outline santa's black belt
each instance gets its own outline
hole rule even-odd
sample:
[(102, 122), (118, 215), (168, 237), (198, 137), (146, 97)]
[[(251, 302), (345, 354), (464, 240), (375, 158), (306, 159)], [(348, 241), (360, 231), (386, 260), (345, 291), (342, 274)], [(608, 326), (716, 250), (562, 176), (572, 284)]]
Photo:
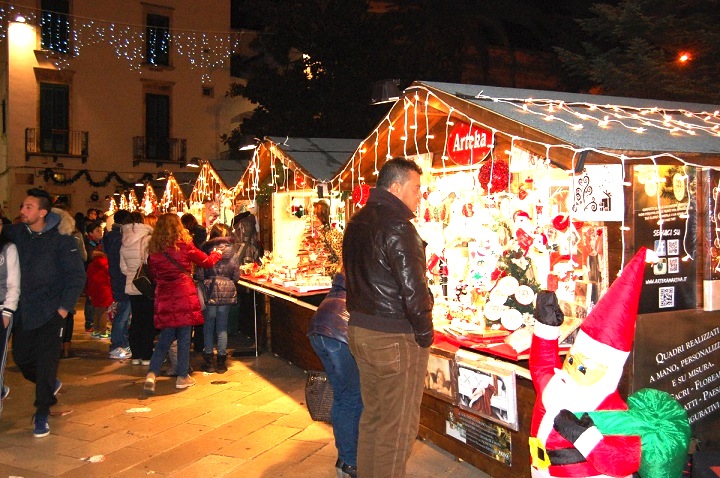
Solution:
[(585, 457), (583, 456), (581, 452), (574, 448), (566, 448), (562, 449), (547, 450), (547, 454), (552, 465), (566, 465), (580, 463), (586, 461)]

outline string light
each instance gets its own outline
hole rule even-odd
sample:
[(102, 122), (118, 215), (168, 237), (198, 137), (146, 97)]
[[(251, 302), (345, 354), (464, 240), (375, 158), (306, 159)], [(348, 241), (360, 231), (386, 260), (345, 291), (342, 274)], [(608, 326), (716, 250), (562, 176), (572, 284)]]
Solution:
[(145, 64), (152, 64), (153, 59), (146, 56), (146, 41), (158, 46), (157, 55), (167, 57), (171, 49), (180, 56), (187, 59), (190, 69), (200, 69), (202, 84), (211, 83), (210, 71), (226, 69), (228, 58), (239, 50), (243, 39), (243, 32), (230, 31), (224, 32), (207, 32), (169, 28), (153, 28), (146, 25), (130, 24), (63, 14), (47, 15), (47, 11), (24, 6), (20, 7), (6, 2), (0, 2), (0, 38), (6, 38), (8, 22), (16, 20), (20, 14), (27, 23), (37, 25), (47, 24), (50, 18), (54, 19), (58, 30), (68, 30), (67, 38), (54, 38), (58, 50), (67, 55), (48, 55), (47, 59), (53, 63), (55, 67), (62, 70), (70, 67), (73, 59), (81, 55), (85, 48), (101, 44), (109, 45), (117, 58), (125, 61), (130, 69), (141, 73)]
[[(711, 112), (694, 112), (682, 109), (669, 110), (656, 107), (642, 108), (618, 105), (605, 105), (582, 102), (559, 102), (555, 100), (504, 98), (494, 98), (481, 93), (474, 98), (509, 104), (529, 113), (542, 116), (548, 116), (547, 109), (552, 102), (554, 112), (568, 112), (579, 119), (604, 128), (619, 126), (640, 134), (652, 128), (674, 133), (705, 134), (715, 137), (720, 136), (720, 110)], [(429, 103), (431, 98), (440, 104), (436, 109), (444, 108), (446, 112), (445, 129), (445, 138), (449, 136), (450, 127), (458, 120), (469, 122), (473, 121), (492, 132), (493, 136), (501, 134), (513, 140), (517, 137), (505, 131), (499, 130), (451, 107), (432, 91), (423, 85), (414, 85), (407, 90), (425, 91), (426, 95), (425, 105)], [(520, 139), (526, 143), (544, 146), (549, 154), (550, 148), (559, 148), (573, 154), (580, 152), (594, 153), (624, 162), (627, 158), (624, 154), (595, 148), (575, 148), (567, 144), (550, 144), (524, 137)], [(355, 187), (353, 169), (360, 166), (364, 154), (356, 151), (346, 165), (329, 181), (329, 185), (338, 187), (343, 176), (351, 175), (351, 188)], [(708, 166), (687, 161), (670, 152), (660, 152), (651, 154), (634, 156), (633, 160), (639, 162), (648, 161), (652, 162), (662, 158), (674, 160), (687, 166), (704, 167)], [(380, 137), (380, 131), (386, 122), (392, 127), (391, 115), (396, 108), (391, 109), (369, 136)], [(556, 113), (555, 118), (574, 130), (584, 128), (585, 125), (558, 119)], [(426, 137), (424, 152), (417, 147), (409, 154), (423, 154), (432, 153)], [(441, 156), (442, 168), (446, 168), (447, 152), (447, 142), (445, 140)], [(412, 106), (405, 97), (402, 105), (405, 115), (419, 114), (408, 110)], [(390, 159), (391, 131), (388, 131), (387, 146), (385, 159)], [(640, 116), (647, 128), (632, 125), (629, 121), (637, 121)], [(381, 157), (376, 142), (375, 155), (376, 171)], [(673, 119), (678, 115), (691, 119), (693, 123)], [(426, 122), (429, 132), (428, 113), (425, 109)], [(408, 148), (405, 139), (403, 149)]]

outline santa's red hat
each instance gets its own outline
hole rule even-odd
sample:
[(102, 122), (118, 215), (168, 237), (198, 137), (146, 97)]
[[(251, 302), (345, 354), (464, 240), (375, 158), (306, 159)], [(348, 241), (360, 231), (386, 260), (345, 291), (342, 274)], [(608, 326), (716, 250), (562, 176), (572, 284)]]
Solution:
[(647, 251), (643, 246), (624, 268), (619, 276), (591, 311), (581, 325), (572, 349), (581, 353), (593, 360), (611, 367), (623, 367), (631, 348), (633, 341), (640, 294), (642, 287)]

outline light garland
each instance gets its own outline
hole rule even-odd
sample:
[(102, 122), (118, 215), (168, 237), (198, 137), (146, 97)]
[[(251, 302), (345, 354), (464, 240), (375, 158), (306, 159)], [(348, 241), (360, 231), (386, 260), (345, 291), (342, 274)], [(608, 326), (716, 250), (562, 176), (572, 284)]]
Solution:
[(202, 166), (189, 199), (189, 203), (203, 203), (207, 201), (216, 201), (222, 196), (226, 195), (228, 188), (222, 179), (218, 176), (216, 172), (207, 161), (203, 161)]
[[(320, 182), (317, 178), (313, 177), (291, 158), (282, 151), (278, 144), (267, 139), (255, 149), (252, 160), (236, 185), (232, 190), (237, 193), (246, 196), (254, 202), (258, 193), (261, 189), (260, 181), (262, 178), (261, 173), (262, 167), (261, 163), (262, 155), (260, 150), (264, 151), (269, 160), (269, 181), (266, 185), (274, 192), (291, 191), (296, 190), (315, 189)], [(283, 171), (282, 178), (278, 171), (279, 167)], [(279, 183), (277, 178), (282, 179)], [(292, 181), (290, 176), (292, 173)]]
[[(117, 58), (125, 61), (131, 69), (141, 73), (144, 65), (148, 64), (145, 48), (148, 27), (144, 25), (137, 25), (98, 19), (86, 18), (68, 14), (67, 19), (68, 36), (69, 40), (61, 45), (66, 54), (55, 55), (48, 58), (58, 69), (68, 69), (73, 58), (80, 56), (84, 48), (100, 44), (109, 44)], [(186, 57), (191, 69), (200, 69), (202, 83), (207, 84), (211, 82), (210, 74), (212, 70), (225, 69), (230, 56), (239, 50), (242, 40), (243, 32), (206, 32), (168, 28), (157, 28), (168, 34), (168, 41), (160, 41), (161, 51), (167, 55), (172, 48), (179, 56)], [(41, 10), (0, 1), (0, 38), (5, 38), (7, 34), (6, 26), (18, 16), (22, 15), (28, 24), (41, 25), (46, 21)]]
[(158, 208), (158, 199), (154, 190), (150, 184), (148, 183), (145, 188), (145, 190), (142, 201), (142, 205), (140, 208), (144, 213), (146, 215), (154, 214)]
[(173, 212), (180, 213), (184, 212), (187, 206), (182, 190), (171, 172), (168, 178), (165, 190), (160, 202), (160, 208), (162, 212)]

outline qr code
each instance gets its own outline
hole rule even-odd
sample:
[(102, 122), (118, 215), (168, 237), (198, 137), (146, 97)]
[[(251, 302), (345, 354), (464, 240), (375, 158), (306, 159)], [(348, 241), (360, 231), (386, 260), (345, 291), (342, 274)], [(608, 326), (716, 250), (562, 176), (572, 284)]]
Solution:
[(668, 256), (679, 255), (679, 240), (677, 239), (667, 240), (667, 254)]
[(659, 287), (659, 308), (669, 308), (674, 307), (675, 287)]
[(679, 267), (680, 261), (678, 257), (671, 257), (669, 258), (668, 259), (668, 271), (670, 274), (674, 274), (679, 272)]

